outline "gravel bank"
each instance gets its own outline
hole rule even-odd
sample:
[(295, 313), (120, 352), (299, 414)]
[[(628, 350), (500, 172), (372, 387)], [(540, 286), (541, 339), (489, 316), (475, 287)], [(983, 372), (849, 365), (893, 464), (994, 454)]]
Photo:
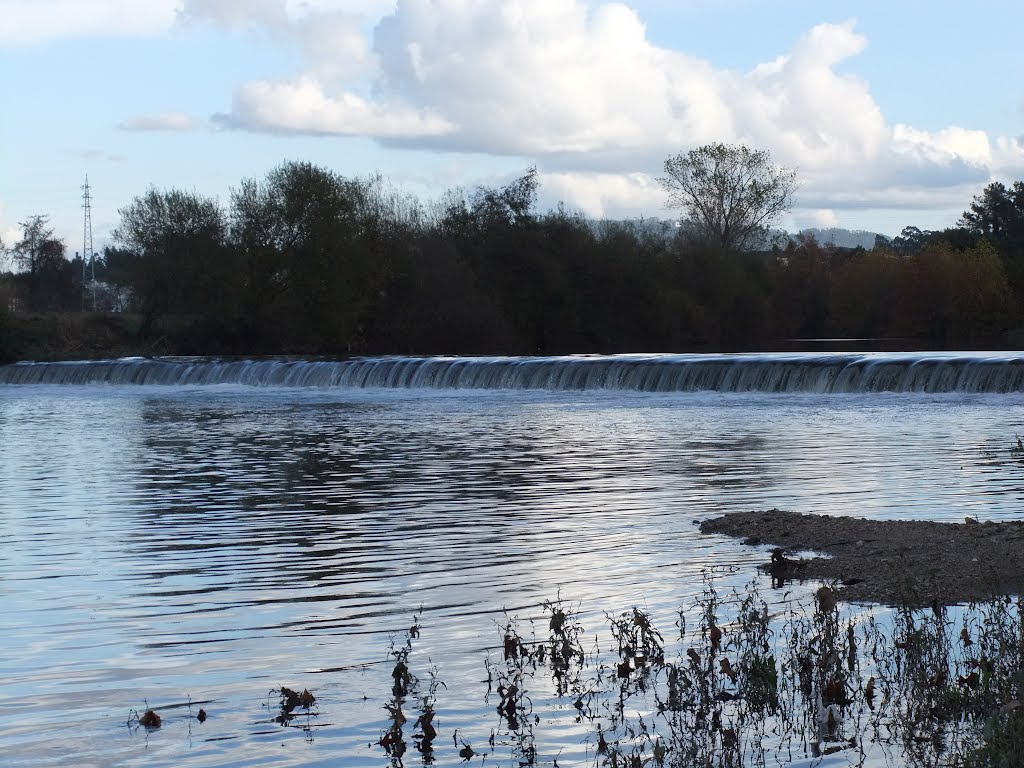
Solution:
[[(1024, 593), (1024, 522), (983, 522), (948, 523), (878, 520), (799, 513), (774, 510), (739, 512), (702, 522), (701, 532), (742, 537), (746, 544), (781, 548), (764, 567), (778, 579), (837, 581), (839, 596), (846, 601), (894, 605), (905, 602), (916, 605), (941, 604), (948, 605), (986, 599), (996, 595)], [(810, 550), (823, 556), (796, 561), (791, 553)]]

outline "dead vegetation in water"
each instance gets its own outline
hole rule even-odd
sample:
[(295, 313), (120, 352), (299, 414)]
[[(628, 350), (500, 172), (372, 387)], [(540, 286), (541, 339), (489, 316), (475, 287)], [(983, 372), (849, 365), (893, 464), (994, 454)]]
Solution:
[[(525, 639), (505, 628), (502, 647), (507, 651), (499, 678), (499, 712), (520, 766), (539, 764), (528, 703), (533, 679), (542, 668), (550, 672), (559, 695), (573, 702), (577, 721), (591, 723), (593, 764), (601, 767), (786, 765), (794, 760), (845, 754), (852, 764), (862, 763), (866, 755), (908, 765), (1016, 765), (1024, 752), (1024, 673), (1024, 617), (1020, 601), (999, 597), (952, 612), (937, 602), (926, 608), (905, 606), (893, 611), (884, 623), (869, 613), (848, 612), (833, 584), (818, 588), (812, 605), (792, 604), (787, 614), (774, 617), (753, 587), (720, 598), (710, 578), (699, 603), (699, 620), (691, 632), (682, 610), (676, 623), (677, 636), (667, 644), (641, 607), (607, 618), (615, 645), (605, 653), (587, 654), (579, 643), (567, 651), (554, 634), (547, 643)], [(580, 660), (568, 679), (559, 668), (559, 659)]]
[[(148, 733), (159, 730), (164, 724), (167, 712), (177, 710), (186, 709), (188, 714), (186, 718), (190, 723), (193, 718), (192, 711), (193, 704), (210, 704), (209, 700), (198, 702), (193, 702), (190, 695), (186, 701), (166, 704), (156, 707), (151, 707), (145, 699), (141, 714), (138, 710), (131, 709), (126, 724), (131, 732), (142, 728)], [(199, 708), (198, 712), (194, 717), (200, 724), (206, 721), (208, 716), (204, 708)], [(161, 715), (158, 710), (162, 711), (166, 714)]]
[(148, 729), (156, 729), (161, 727), (162, 723), (162, 718), (153, 709), (148, 709), (141, 715), (137, 715), (135, 716), (139, 725)]
[(308, 689), (304, 688), (301, 693), (284, 686), (277, 689), (272, 689), (270, 693), (279, 695), (280, 701), (280, 713), (275, 720), (284, 725), (291, 720), (299, 709), (303, 710), (308, 714), (314, 714), (313, 707), (316, 702), (316, 697)]
[[(412, 672), (410, 658), (413, 648), (413, 641), (419, 639), (421, 628), (418, 618), (414, 617), (413, 625), (406, 631), (404, 642), (398, 643), (393, 638), (388, 653), (388, 663), (391, 668), (391, 697), (383, 706), (387, 714), (387, 726), (377, 741), (395, 768), (403, 767), (403, 757), (409, 748), (406, 731), (411, 716), (415, 715), (411, 728), (412, 742), (424, 765), (435, 763), (434, 743), (438, 736), (439, 725), (436, 705), (438, 689), (446, 687), (440, 678), (438, 669), (428, 658), (424, 678)], [(457, 733), (453, 733), (453, 742), (458, 746)], [(472, 748), (464, 742), (464, 748), (472, 754)], [(416, 711), (405, 714), (411, 708)]]
[[(559, 710), (590, 735), (583, 743), (563, 745), (595, 768), (776, 765), (831, 756), (859, 765), (867, 761), (916, 766), (944, 765), (959, 768), (1018, 764), (1024, 752), (1024, 605), (1005, 596), (950, 610), (937, 601), (926, 607), (906, 605), (878, 615), (843, 602), (837, 583), (822, 584), (805, 600), (785, 600), (782, 613), (771, 613), (754, 583), (719, 594), (719, 571), (708, 570), (696, 602), (678, 610), (672, 631), (663, 632), (643, 606), (604, 616), (597, 635), (584, 627), (579, 606), (558, 600), (542, 603), (540, 617), (505, 616), (496, 626), (496, 658), (486, 657), (483, 701), (494, 720), (489, 735), (444, 728), (438, 700), (444, 687), (438, 667), (415, 652), (422, 628), (417, 618), (403, 636), (392, 640), (386, 659), (389, 691), (375, 744), (392, 768), (418, 763), (470, 761), (555, 768), (562, 756), (543, 732)], [(282, 726), (303, 715), (307, 720), (319, 714), (317, 698), (309, 689), (274, 688)], [(144, 715), (134, 714), (139, 727), (152, 711), (147, 705)]]
[(576, 722), (591, 725), (591, 764), (602, 767), (784, 765), (796, 760), (846, 754), (851, 764), (863, 763), (867, 754), (899, 764), (965, 766), (1010, 765), (1022, 755), (1024, 628), (1021, 603), (1007, 598), (994, 599), (953, 611), (941, 605), (898, 608), (884, 621), (844, 605), (834, 584), (820, 586), (810, 604), (791, 603), (785, 615), (771, 615), (753, 585), (720, 597), (710, 574), (698, 606), (697, 626), (687, 627), (686, 611), (679, 612), (676, 635), (667, 642), (642, 607), (606, 617), (613, 643), (609, 649), (584, 650), (582, 624), (560, 604), (544, 604), (550, 616), (548, 638), (525, 635), (515, 617), (502, 626), (502, 662), (486, 664), (499, 718), (498, 741), (512, 748), (512, 759), (521, 766), (558, 765), (557, 757), (538, 754), (531, 691), (544, 689), (547, 675), (558, 698), (572, 703)]

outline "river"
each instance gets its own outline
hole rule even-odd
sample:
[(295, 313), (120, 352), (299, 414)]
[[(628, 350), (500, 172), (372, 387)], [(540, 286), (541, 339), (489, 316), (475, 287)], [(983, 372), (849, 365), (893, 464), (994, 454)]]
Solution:
[[(910, 387), (911, 391), (835, 386), (842, 376), (826, 366), (830, 386), (599, 387), (565, 371), (557, 375), (574, 386), (510, 388), (508, 376), (470, 387), (394, 376), (353, 385), (281, 379), (243, 382), (210, 373), (206, 361), (165, 361), (208, 371), (197, 383), (173, 373), (171, 383), (132, 383), (148, 363), (123, 360), (117, 382), (55, 369), (30, 375), (34, 383), (0, 383), (0, 754), (7, 765), (145, 766), (395, 765), (380, 743), (388, 728), (396, 648), (400, 653), (415, 622), (408, 665), (419, 678), (418, 696), (427, 696), (430, 679), (439, 732), (433, 756), (439, 766), (460, 763), (460, 746), (473, 744), (478, 765), (518, 765), (523, 756), (487, 694), (488, 668), (501, 661), (504, 627), (547, 634), (544, 601), (562, 600), (598, 645), (608, 636), (608, 616), (640, 606), (667, 637), (680, 610), (692, 610), (706, 586), (701, 571), (714, 566), (722, 589), (744, 586), (766, 558), (766, 549), (701, 534), (698, 521), (728, 511), (773, 507), (880, 518), (993, 521), (1018, 517), (1024, 495), (1024, 468), (1009, 452), (1018, 432), (1024, 434), (1024, 393), (1016, 385)], [(537, 766), (595, 764), (593, 728), (576, 720), (568, 702), (541, 688), (532, 701)], [(278, 688), (308, 689), (317, 696), (316, 713), (280, 724)], [(129, 718), (152, 706), (164, 717), (159, 729), (141, 728)], [(0, 381), (26, 381), (28, 366), (0, 369)], [(409, 737), (405, 766), (425, 762), (412, 746), (413, 715), (404, 733)], [(770, 603), (792, 598), (761, 584)], [(210, 717), (200, 724), (194, 716), (202, 707)]]

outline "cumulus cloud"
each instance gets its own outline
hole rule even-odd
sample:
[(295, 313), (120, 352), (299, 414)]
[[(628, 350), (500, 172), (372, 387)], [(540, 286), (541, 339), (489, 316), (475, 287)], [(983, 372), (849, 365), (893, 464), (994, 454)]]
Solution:
[(93, 35), (116, 36), (140, 36), (158, 34), (173, 25), (179, 0), (96, 0), (89, 2), (79, 0), (0, 0), (0, 43), (13, 43), (26, 44), (55, 39)]
[(371, 69), (372, 59), (369, 40), (366, 33), (367, 13), (374, 11), (383, 12), (380, 0), (338, 3), (327, 0), (294, 2), (283, 0), (184, 0), (178, 17), (184, 25), (210, 23), (233, 30), (259, 30), (282, 43), (294, 46), (302, 54), (304, 74), (298, 78), (315, 77), (322, 83), (347, 82), (367, 74)]
[(937, 188), (963, 190), (991, 178), (994, 168), (1024, 164), (1024, 146), (1018, 138), (990, 140), (985, 132), (952, 126), (934, 133), (888, 122), (862, 79), (837, 68), (869, 45), (853, 21), (818, 25), (774, 59), (745, 72), (716, 68), (711, 62), (653, 44), (637, 11), (615, 1), (591, 7), (582, 0), (508, 0), (499, 4), (458, 0), (402, 0), (367, 33), (364, 19), (321, 3), (303, 10), (282, 0), (188, 0), (187, 7), (230, 24), (288, 18), (278, 24), (305, 55), (303, 71), (288, 79), (243, 84), (234, 95), (231, 112), (218, 118), (223, 125), (243, 130), (372, 137), (392, 146), (525, 157), (540, 164), (545, 180), (587, 211), (598, 212), (657, 196), (656, 177), (666, 156), (711, 141), (739, 142), (770, 149), (776, 161), (797, 168), (802, 184), (801, 201), (810, 210), (924, 199), (918, 192)]
[(796, 225), (799, 230), (810, 228), (829, 229), (840, 227), (840, 218), (833, 209), (819, 209), (802, 209), (796, 213), (793, 218)]
[(376, 18), (394, 11), (397, 0), (179, 0), (181, 18), (187, 21), (211, 21), (237, 27), (262, 24), (271, 25), (284, 25), (303, 18), (337, 14), (352, 15), (369, 18)]
[(141, 132), (154, 131), (189, 131), (196, 127), (194, 120), (188, 114), (177, 111), (169, 111), (156, 116), (136, 116), (128, 119), (118, 124), (118, 128), (127, 131)]
[(637, 172), (617, 174), (607, 173), (548, 172), (539, 174), (542, 195), (549, 206), (561, 201), (571, 201), (573, 205), (592, 218), (631, 218), (647, 215), (662, 208), (665, 198), (664, 191), (651, 175)]
[(305, 58), (307, 72), (321, 82), (332, 83), (343, 83), (350, 82), (372, 72), (374, 63), (369, 41), (363, 30), (363, 17), (346, 12), (333, 12), (308, 16), (292, 24), (293, 33), (297, 38)]
[(285, 0), (285, 6), (290, 16), (295, 17), (312, 14), (339, 12), (344, 12), (371, 18), (377, 18), (387, 13), (393, 12), (396, 6), (397, 0)]
[(313, 78), (301, 78), (295, 82), (255, 82), (242, 87), (235, 95), (231, 114), (214, 115), (214, 120), (225, 128), (260, 126), (262, 130), (273, 132), (359, 136), (371, 135), (379, 138), (441, 135), (452, 130), (452, 126), (441, 117), (428, 111), (418, 111), (407, 106), (376, 103), (350, 92), (329, 96)]
[(993, 154), (996, 159), (997, 167), (1002, 168), (1006, 174), (1018, 177), (1024, 174), (1024, 135), (1013, 137), (1001, 137), (996, 140), (996, 147)]
[(257, 27), (262, 27), (274, 34), (286, 34), (291, 21), (286, 4), (283, 0), (182, 0), (181, 8), (178, 12), (179, 19), (185, 23), (202, 22), (210, 22), (235, 30)]
[[(624, 3), (578, 0), (205, 0), (0, 0), (0, 42), (24, 43), (83, 34), (148, 35), (179, 25), (211, 24), (240, 33), (257, 30), (299, 53), (299, 67), (288, 77), (239, 84), (226, 113), (213, 118), (219, 126), (259, 132), (371, 137), (389, 146), (518, 157), (537, 164), (550, 191), (596, 215), (651, 209), (663, 200), (656, 178), (666, 156), (715, 140), (768, 148), (776, 161), (795, 168), (802, 183), (799, 200), (811, 219), (821, 212), (861, 206), (959, 205), (992, 177), (1024, 173), (1024, 138), (998, 137), (957, 125), (932, 132), (888, 122), (864, 80), (849, 72), (848, 62), (869, 49), (854, 20), (817, 26), (779, 50), (779, 55), (747, 71), (726, 70), (707, 60), (654, 44), (639, 13)], [(197, 126), (187, 114), (171, 112), (156, 116), (134, 116), (119, 125), (123, 130), (188, 130)]]
[[(710, 73), (710, 66), (691, 58), (649, 46), (642, 21), (624, 5), (603, 5), (592, 12), (575, 0), (521, 0), (494, 7), (448, 0), (405, 0), (396, 13), (382, 20), (375, 30), (374, 49), (381, 63), (377, 86), (412, 105), (433, 107), (462, 129), (454, 138), (461, 147), (489, 152), (531, 156), (580, 155), (649, 147), (653, 132), (666, 127), (671, 135), (658, 137), (657, 144), (682, 139), (685, 131), (715, 119), (712, 109), (689, 113), (667, 96), (671, 90), (687, 91), (674, 75), (692, 79), (694, 90), (702, 90), (699, 81)], [(438, 17), (450, 19), (451, 23), (437, 24)]]
[(395, 0), (87, 0), (0, 0), (0, 43), (30, 44), (59, 39), (92, 36), (118, 37), (151, 36), (166, 32), (178, 22), (204, 20), (232, 27), (250, 27), (258, 24), (287, 26), (296, 20), (332, 13), (343, 13), (368, 18), (376, 18), (395, 9)]
[(4, 200), (0, 200), (0, 247), (0, 265), (0, 269), (6, 268), (8, 265), (5, 260), (6, 254), (4, 249), (12, 246), (21, 239), (21, 229), (12, 221), (8, 218), (6, 204)]

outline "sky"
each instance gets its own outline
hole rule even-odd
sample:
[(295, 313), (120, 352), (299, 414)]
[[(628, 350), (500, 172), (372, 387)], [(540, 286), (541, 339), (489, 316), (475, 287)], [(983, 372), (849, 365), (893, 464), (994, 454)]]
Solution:
[(288, 161), (309, 161), (350, 177), (379, 173), (396, 186), (430, 201), (452, 187), (500, 186), (534, 166), (538, 169), (542, 210), (561, 203), (597, 218), (673, 217), (657, 180), (666, 158), (710, 142), (740, 143), (770, 151), (773, 161), (796, 170), (800, 186), (793, 210), (779, 223), (790, 232), (809, 227), (864, 229), (894, 236), (907, 224), (930, 230), (952, 226), (986, 183), (1024, 179), (1024, 2), (997, 0), (972, 5), (961, 2), (774, 0), (75, 0), (0, 0), (0, 239), (10, 246), (28, 215), (46, 214), (72, 254), (83, 244), (82, 184), (89, 177), (95, 247), (107, 244), (121, 209), (150, 188), (191, 190), (229, 204), (231, 189)]

